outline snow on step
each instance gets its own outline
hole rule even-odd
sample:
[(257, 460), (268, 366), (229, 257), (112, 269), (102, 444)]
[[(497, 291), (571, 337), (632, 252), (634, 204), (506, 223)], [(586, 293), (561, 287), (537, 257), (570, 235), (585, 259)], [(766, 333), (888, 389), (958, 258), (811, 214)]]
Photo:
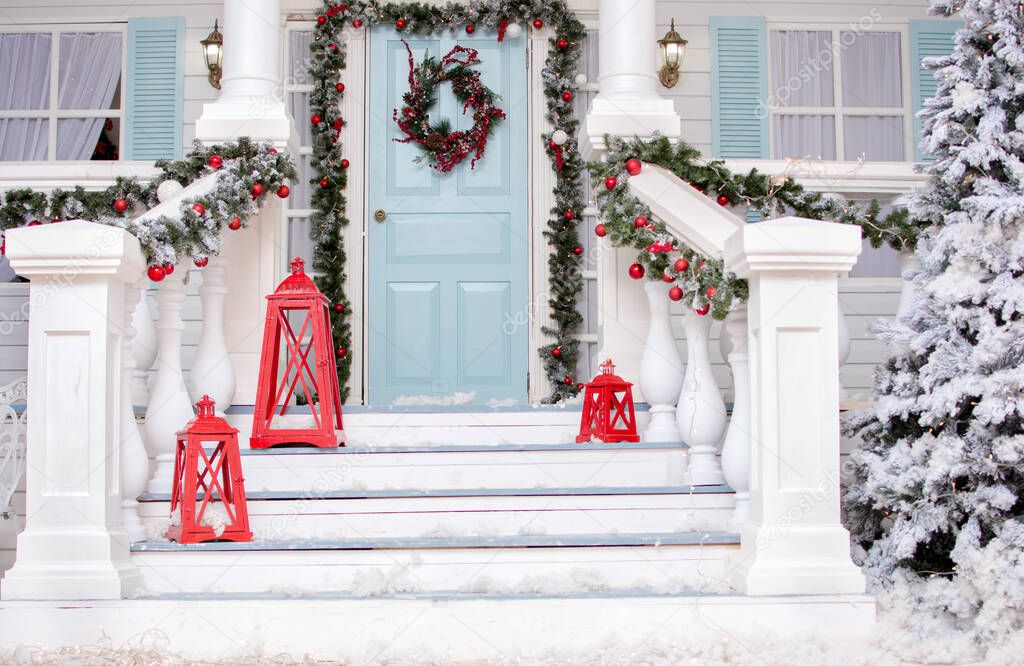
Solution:
[(643, 591), (649, 593), (729, 592), (727, 557), (738, 552), (738, 536), (725, 533), (692, 533), (673, 535), (632, 534), (628, 535), (525, 536), (483, 539), (478, 537), (443, 539), (355, 539), (331, 541), (284, 541), (241, 544), (215, 543), (186, 546), (170, 543), (133, 544), (132, 560), (143, 572), (148, 594), (262, 594), (292, 595), (336, 593), (370, 596), (404, 593), (460, 594), (464, 593), (557, 595), (601, 591)]
[[(636, 532), (666, 534), (717, 529), (726, 523), (734, 507), (734, 495), (726, 486), (691, 488), (628, 488), (556, 489), (529, 491), (514, 489), (484, 489), (457, 491), (407, 492), (384, 491), (375, 493), (347, 491), (324, 494), (280, 492), (249, 493), (248, 509), (251, 529), (257, 541), (288, 539), (321, 539), (413, 537), (446, 538), (460, 536), (498, 537), (524, 535), (548, 535), (614, 534)], [(139, 510), (150, 538), (159, 538), (166, 527), (169, 504), (165, 497), (145, 496)]]
[(684, 484), (685, 447), (678, 444), (579, 445), (539, 445), (399, 447), (347, 447), (335, 449), (295, 448), (277, 448), (256, 451), (243, 448), (242, 463), (247, 491), (313, 491), (320, 493), (337, 490), (496, 488), (679, 486)]

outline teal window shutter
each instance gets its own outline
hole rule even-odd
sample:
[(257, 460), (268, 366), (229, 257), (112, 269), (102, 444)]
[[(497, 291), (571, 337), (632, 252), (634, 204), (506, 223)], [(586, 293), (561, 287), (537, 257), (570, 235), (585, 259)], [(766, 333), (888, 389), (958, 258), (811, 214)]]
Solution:
[(937, 82), (934, 77), (935, 71), (924, 68), (923, 63), (924, 58), (947, 55), (952, 53), (954, 46), (953, 35), (963, 24), (958, 21), (912, 20), (910, 24), (910, 39), (911, 67), (915, 141), (915, 158), (918, 162), (929, 160), (928, 156), (922, 153), (920, 145), (923, 122), (915, 115), (923, 108), (925, 100), (934, 96), (937, 90)]
[(766, 46), (766, 23), (764, 17), (710, 17), (710, 32), (713, 141), (714, 157), (767, 159), (769, 155), (768, 144), (768, 96)]
[(126, 149), (122, 151), (125, 159), (138, 160), (175, 159), (180, 157), (182, 140), (183, 73), (185, 22), (181, 17), (129, 19), (128, 23), (127, 46), (126, 125)]

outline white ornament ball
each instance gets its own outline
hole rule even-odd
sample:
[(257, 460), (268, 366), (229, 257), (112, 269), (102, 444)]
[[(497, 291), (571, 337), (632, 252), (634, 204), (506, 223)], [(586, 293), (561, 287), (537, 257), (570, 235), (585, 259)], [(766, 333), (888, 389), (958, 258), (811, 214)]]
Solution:
[(587, 84), (588, 80), (587, 75), (583, 73), (577, 73), (574, 79), (576, 86), (582, 86)]
[(551, 138), (554, 143), (559, 146), (564, 145), (568, 141), (568, 137), (567, 133), (563, 130), (557, 128), (552, 134)]
[(157, 189), (157, 197), (160, 202), (165, 202), (174, 197), (185, 188), (179, 182), (172, 180), (165, 180), (160, 183)]
[(507, 37), (514, 39), (519, 37), (522, 33), (522, 26), (518, 23), (511, 23), (507, 25), (505, 33)]

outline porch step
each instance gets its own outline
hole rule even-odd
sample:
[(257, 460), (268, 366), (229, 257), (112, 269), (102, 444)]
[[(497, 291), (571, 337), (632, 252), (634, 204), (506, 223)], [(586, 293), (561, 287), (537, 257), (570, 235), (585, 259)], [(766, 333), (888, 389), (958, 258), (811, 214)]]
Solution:
[(142, 570), (148, 594), (346, 594), (372, 596), (401, 593), (453, 594), (569, 594), (585, 592), (636, 591), (655, 593), (729, 592), (727, 558), (738, 551), (739, 536), (723, 532), (691, 532), (676, 534), (637, 533), (614, 535), (534, 535), (490, 538), (460, 537), (446, 539), (400, 538), (265, 541), (238, 544), (228, 542), (184, 545), (168, 542), (145, 542), (132, 545), (132, 560)]
[[(613, 535), (640, 531), (653, 534), (668, 534), (721, 528), (734, 509), (734, 493), (726, 486), (696, 487), (620, 487), (556, 488), (531, 490), (490, 488), (409, 491), (253, 492), (248, 494), (249, 523), (256, 540), (301, 539), (456, 537), (508, 537), (555, 534), (570, 536), (593, 534)], [(140, 513), (150, 538), (160, 538), (166, 527), (170, 498), (148, 494), (141, 497)]]
[(243, 449), (242, 463), (248, 492), (269, 491), (313, 492), (320, 494), (332, 491), (413, 489), (428, 491), (440, 489), (614, 487), (641, 486), (683, 486), (686, 449), (681, 443), (605, 444), (478, 444), (457, 445), (348, 446), (331, 449), (301, 448)]

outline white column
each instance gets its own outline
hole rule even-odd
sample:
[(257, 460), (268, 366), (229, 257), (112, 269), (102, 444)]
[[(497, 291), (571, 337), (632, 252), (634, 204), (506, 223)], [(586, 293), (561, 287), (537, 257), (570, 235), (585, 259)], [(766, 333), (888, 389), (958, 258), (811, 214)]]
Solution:
[(851, 343), (849, 331), (844, 312), (841, 305), (837, 302), (837, 338), (838, 342), (837, 353), (837, 376), (839, 380), (839, 401), (848, 400), (848, 393), (843, 385), (840, 373), (850, 354), (851, 348)]
[(121, 494), (118, 446), (123, 438), (123, 363), (126, 350), (123, 333), (127, 324), (126, 287), (141, 277), (146, 267), (138, 241), (124, 230), (77, 220), (58, 224), (11, 230), (7, 234), (7, 255), (15, 272), (31, 279), (32, 314), (29, 321), (27, 470), (26, 475), (26, 527), (18, 539), (17, 560), (1, 582), (3, 599), (117, 599), (129, 595), (141, 585), (141, 576), (129, 559), (128, 539), (121, 525)]
[(739, 531), (749, 519), (751, 442), (749, 431), (749, 373), (748, 364), (747, 313), (746, 306), (739, 306), (726, 318), (724, 340), (728, 340), (729, 349), (724, 353), (732, 369), (734, 393), (732, 413), (723, 443), (721, 461), (722, 469), (726, 482), (735, 492), (735, 510), (728, 524), (730, 530)]
[(649, 305), (650, 321), (646, 342), (641, 361), (640, 388), (644, 399), (650, 406), (650, 422), (642, 434), (643, 441), (660, 442), (679, 442), (680, 437), (675, 417), (675, 404), (683, 384), (683, 364), (671, 328), (670, 311), (667, 285), (662, 282), (646, 281), (645, 288)]
[(159, 311), (156, 325), (158, 350), (157, 363), (157, 374), (153, 384), (146, 412), (145, 431), (150, 450), (156, 455), (154, 474), (147, 489), (153, 493), (171, 493), (176, 439), (176, 434), (194, 415), (191, 402), (185, 386), (182, 368), (181, 350), (184, 327), (181, 312), (185, 297), (183, 286), (183, 278), (187, 270), (180, 266), (159, 284), (155, 298)]
[(149, 371), (155, 361), (157, 351), (156, 336), (148, 289), (149, 281), (144, 277), (140, 285), (141, 295), (133, 313), (132, 322), (134, 333), (132, 340), (132, 354), (134, 361), (132, 384), (132, 400), (134, 405), (147, 405), (149, 397), (149, 391), (148, 387)]
[(733, 584), (749, 595), (864, 593), (866, 580), (851, 560), (849, 534), (841, 523), (839, 478), (838, 339), (837, 277), (852, 267), (861, 250), (860, 230), (854, 226), (794, 218), (782, 218), (744, 226), (726, 242), (724, 256), (727, 266), (749, 282), (748, 326), (750, 365), (752, 463), (750, 519), (741, 531), (742, 547), (736, 565)]
[(224, 256), (210, 258), (206, 267), (201, 270), (202, 280), (199, 290), (203, 315), (202, 330), (196, 354), (190, 372), (188, 386), (192, 403), (198, 402), (205, 393), (215, 401), (219, 414), (232, 404), (235, 391), (235, 374), (229, 355), (225, 337), (224, 324), (225, 300), (228, 292), (224, 278), (227, 260)]
[(592, 103), (583, 128), (586, 144), (596, 148), (605, 134), (631, 137), (635, 135), (648, 136), (656, 132), (669, 137), (678, 137), (681, 133), (681, 121), (675, 111), (673, 102), (660, 96), (657, 75), (658, 65), (655, 0), (599, 0), (599, 37), (600, 91)]
[(224, 0), (223, 33), (224, 37), (222, 86), (219, 98), (213, 103), (204, 104), (203, 111), (196, 124), (196, 137), (203, 142), (225, 141), (244, 136), (286, 144), (294, 137), (294, 130), (286, 107), (281, 80), (281, 38), (284, 24), (279, 0)]
[(727, 419), (724, 401), (712, 372), (708, 348), (710, 326), (712, 319), (709, 315), (699, 315), (689, 306), (685, 306), (682, 320), (687, 342), (687, 361), (681, 392), (679, 396), (676, 411), (677, 424), (683, 441), (689, 448), (689, 485), (717, 485), (725, 482), (717, 455), (717, 447), (725, 431)]
[(123, 421), (120, 447), (122, 523), (130, 542), (145, 541), (145, 531), (139, 515), (137, 497), (144, 492), (149, 476), (149, 457), (135, 416), (132, 392), (135, 364), (133, 353), (133, 342), (135, 335), (133, 322), (137, 304), (141, 302), (142, 289), (136, 283), (125, 287), (125, 328), (123, 332), (123, 356), (121, 417)]

